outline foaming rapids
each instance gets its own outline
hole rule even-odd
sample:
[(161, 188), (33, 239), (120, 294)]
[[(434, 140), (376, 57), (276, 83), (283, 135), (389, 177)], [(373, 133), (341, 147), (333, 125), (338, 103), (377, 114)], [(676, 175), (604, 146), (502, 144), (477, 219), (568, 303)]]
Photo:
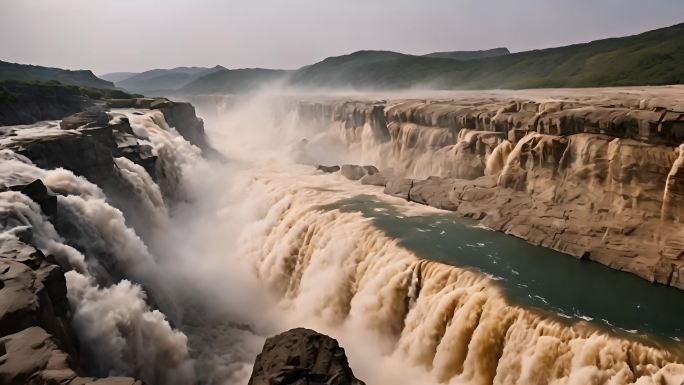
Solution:
[[(126, 158), (113, 159), (121, 183), (129, 186), (149, 223), (149, 235), (135, 230), (123, 212), (110, 204), (104, 190), (65, 169), (41, 170), (24, 157), (7, 150), (0, 151), (0, 211), (14, 219), (2, 223), (1, 239), (18, 241), (21, 228), (33, 228), (33, 243), (65, 267), (74, 326), (92, 374), (137, 376), (150, 384), (247, 384), (253, 361), (267, 336), (294, 326), (311, 327), (341, 340), (355, 372), (369, 384), (642, 384), (682, 385), (684, 369), (679, 357), (666, 350), (610, 335), (587, 324), (564, 324), (544, 314), (511, 304), (492, 280), (476, 272), (419, 258), (358, 213), (341, 211), (328, 205), (365, 193), (391, 204), (404, 215), (421, 215), (432, 210), (381, 194), (378, 188), (351, 182), (338, 175), (325, 175), (299, 163), (368, 163), (393, 168), (406, 176), (499, 174), (513, 150), (511, 144), (499, 135), (470, 130), (453, 131), (408, 123), (390, 124), (386, 133), (368, 121), (350, 128), (326, 122), (325, 130), (303, 120), (289, 103), (274, 106), (268, 96), (258, 95), (251, 101), (232, 100), (220, 123), (209, 127), (213, 144), (229, 158), (228, 162), (209, 161), (165, 122), (162, 112), (113, 111), (112, 119), (128, 118), (138, 141), (150, 145), (156, 158), (156, 182), (145, 169)], [(58, 195), (59, 217), (51, 222), (34, 201), (8, 187), (30, 183), (39, 178)]]
[[(165, 197), (178, 200), (187, 198), (184, 191), (185, 184), (183, 178), (183, 172), (198, 162), (201, 156), (200, 150), (184, 139), (173, 127), (169, 127), (161, 111), (154, 110), (141, 114), (131, 110), (121, 110), (109, 114), (116, 120), (124, 117), (128, 118), (133, 131), (142, 143), (150, 144), (159, 160), (156, 165), (159, 178), (159, 188)], [(131, 165), (123, 165), (124, 169), (129, 170)], [(121, 163), (126, 161), (119, 160), (116, 164), (122, 167)], [(140, 171), (133, 171), (139, 175)]]
[(351, 161), (358, 164), (371, 164), (381, 169), (392, 169), (395, 174), (412, 178), (425, 178), (431, 176), (453, 177), (471, 179), (496, 172), (497, 163), (502, 163), (511, 149), (511, 143), (503, 137), (501, 133), (471, 129), (455, 129), (441, 126), (435, 122), (425, 122), (415, 123), (408, 120), (401, 109), (396, 109), (390, 103), (386, 106), (369, 103), (341, 102), (332, 102), (332, 107), (325, 107), (309, 102), (302, 102), (291, 108), (300, 127), (312, 125), (319, 130), (318, 139), (311, 142), (311, 147), (320, 146), (320, 137), (327, 135), (329, 141), (337, 141), (345, 150), (346, 156), (340, 157), (339, 162)]
[[(360, 193), (356, 186), (348, 187), (340, 176), (324, 176), (301, 170), (297, 177), (267, 170), (247, 184), (251, 191), (260, 191), (270, 205), (260, 221), (249, 227), (242, 238), (243, 256), (250, 261), (256, 274), (280, 300), (280, 304), (295, 322), (328, 330), (343, 340), (355, 369), (372, 383), (387, 383), (377, 361), (369, 365), (364, 354), (368, 345), (377, 345), (383, 361), (395, 363), (389, 370), (402, 371), (400, 363), (421, 369), (423, 376), (416, 377), (417, 382), (434, 382), (460, 384), (661, 384), (680, 385), (684, 377), (684, 366), (668, 351), (607, 335), (589, 325), (566, 325), (540, 314), (509, 304), (496, 286), (484, 275), (455, 267), (420, 259), (376, 228), (359, 214), (321, 207)], [(405, 209), (417, 210), (412, 205), (394, 199), (378, 197)]]
[(151, 218), (155, 226), (164, 226), (168, 218), (168, 212), (160, 188), (152, 179), (146, 170), (141, 166), (124, 157), (114, 158), (114, 163), (118, 166), (120, 174), (135, 190), (139, 199), (142, 203), (146, 215)]
[[(4, 241), (19, 242), (19, 229), (32, 228), (31, 243), (56, 259), (65, 270), (68, 296), (73, 312), (74, 329), (82, 346), (85, 367), (94, 374), (103, 376), (114, 375), (136, 376), (151, 384), (186, 384), (193, 381), (194, 375), (185, 335), (172, 327), (162, 312), (151, 308), (147, 293), (139, 283), (153, 286), (158, 280), (152, 273), (155, 262), (142, 239), (126, 223), (123, 213), (109, 204), (103, 192), (99, 187), (65, 169), (44, 170), (37, 167), (29, 159), (5, 149), (0, 151), (0, 184), (4, 190), (12, 186), (28, 184), (39, 178), (51, 190), (58, 194), (59, 215), (54, 225), (45, 215), (38, 204), (19, 192), (11, 191), (0, 192), (0, 209), (4, 218), (12, 218), (2, 222), (0, 237)], [(148, 200), (150, 209), (163, 216), (166, 210), (156, 185), (144, 170), (118, 158), (117, 163), (125, 179), (137, 186), (138, 199)], [(54, 226), (62, 228), (66, 222), (68, 240), (62, 237)]]

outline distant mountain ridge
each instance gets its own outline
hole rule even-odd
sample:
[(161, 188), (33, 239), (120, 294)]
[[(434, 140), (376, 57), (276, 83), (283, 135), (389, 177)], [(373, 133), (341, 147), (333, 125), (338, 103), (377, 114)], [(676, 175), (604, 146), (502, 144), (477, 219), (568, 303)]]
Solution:
[(115, 73), (110, 73), (98, 75), (97, 76), (102, 79), (115, 83), (129, 78), (138, 74), (139, 73), (133, 72), (113, 72)]
[(468, 51), (458, 51), (436, 52), (424, 55), (422, 55), (423, 57), (444, 58), (454, 59), (461, 60), (470, 60), (490, 57), (494, 57), (508, 55), (512, 53), (507, 49), (509, 48), (502, 47), (500, 48), (495, 48), (486, 50)]
[(115, 88), (112, 82), (101, 79), (94, 75), (92, 71), (88, 70), (69, 70), (57, 68), (0, 61), (0, 81), (6, 80), (27, 81), (58, 81), (62, 83), (97, 88)]
[(129, 91), (158, 96), (192, 94), (239, 93), (257, 89), (274, 82), (301, 88), (348, 88), (362, 90), (384, 90), (419, 88), (447, 90), (458, 89), (590, 87), (684, 84), (684, 23), (630, 36), (606, 39), (560, 47), (512, 53), (506, 48), (496, 48), (487, 50), (438, 52), (422, 55), (412, 55), (389, 51), (358, 51), (350, 54), (332, 57), (294, 70), (284, 70), (257, 68), (229, 69), (218, 65), (212, 68), (198, 67), (180, 67), (169, 69), (155, 69), (139, 73), (113, 73), (101, 76), (116, 83), (98, 78), (91, 71), (72, 71), (53, 68), (0, 62), (0, 80), (40, 81), (55, 80), (65, 83), (101, 88), (121, 87)]
[(359, 89), (395, 89), (417, 87), (440, 89), (533, 88), (655, 85), (684, 83), (684, 23), (631, 36), (599, 40), (582, 44), (465, 60), (455, 60), (432, 54), (425, 56), (379, 54), (366, 51), (326, 59), (318, 63), (301, 68), (292, 74), (291, 81), (293, 85), (311, 88), (322, 87), (347, 87)]
[(182, 93), (232, 93), (250, 89), (250, 85), (262, 85), (272, 78), (300, 88), (348, 88), (364, 90), (419, 88), (450, 90), (457, 89), (587, 87), (658, 85), (684, 83), (684, 23), (629, 36), (605, 39), (561, 47), (512, 53), (506, 48), (472, 51), (437, 52), (420, 56), (388, 51), (359, 51), (346, 55), (331, 57), (296, 70), (275, 72), (263, 69), (241, 70), (206, 79), (201, 77), (178, 91)]
[(208, 75), (217, 71), (225, 70), (224, 67), (218, 65), (212, 68), (198, 67), (178, 67), (170, 69), (155, 69), (136, 74), (115, 82), (116, 86), (132, 91), (139, 92), (161, 92), (177, 90), (182, 87), (198, 78)]
[(238, 93), (257, 89), (262, 86), (280, 80), (285, 80), (290, 71), (255, 68), (249, 69), (240, 69), (230, 70), (224, 69), (202, 76), (187, 84), (178, 90), (179, 93), (195, 94), (228, 93)]

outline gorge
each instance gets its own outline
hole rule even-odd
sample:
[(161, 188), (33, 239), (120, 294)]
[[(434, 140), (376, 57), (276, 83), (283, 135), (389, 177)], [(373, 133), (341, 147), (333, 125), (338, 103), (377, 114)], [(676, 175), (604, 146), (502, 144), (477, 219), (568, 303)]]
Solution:
[[(684, 379), (684, 305), (684, 273), (679, 176), (684, 120), (684, 88), (672, 86), (634, 89), (443, 92), (320, 95), (280, 89), (240, 96), (192, 96), (191, 103), (158, 98), (97, 99), (75, 114), (56, 120), (1, 127), (0, 203), (2, 232), (1, 264), (2, 296), (0, 382), (84, 384), (93, 381), (128, 384), (262, 384), (266, 375), (301, 367), (334, 369), (335, 376), (307, 376), (308, 383), (590, 384), (681, 384)], [(308, 334), (335, 353), (321, 365), (308, 354), (284, 354), (277, 340), (298, 352), (298, 329), (264, 344), (265, 338), (295, 327), (311, 328), (339, 340), (355, 373), (348, 371), (336, 344)], [(286, 356), (287, 364), (267, 361)]]

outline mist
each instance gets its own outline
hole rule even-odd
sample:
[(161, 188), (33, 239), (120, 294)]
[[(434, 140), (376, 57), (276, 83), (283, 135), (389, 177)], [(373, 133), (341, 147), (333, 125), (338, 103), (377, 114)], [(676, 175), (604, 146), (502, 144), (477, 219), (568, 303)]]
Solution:
[[(485, 3), (468, 0), (451, 1), (434, 0), (426, 4), (409, 1), (376, 0), (372, 1), (324, 2), (310, 0), (283, 1), (263, 0), (254, 2), (205, 0), (193, 2), (166, 1), (100, 1), (96, 8), (87, 0), (44, 1), (40, 0), (5, 0), (0, 5), (0, 34), (13, 37), (0, 44), (0, 56), (3, 60), (73, 69), (91, 69), (97, 74), (122, 71), (135, 71), (182, 66), (213, 66), (218, 64), (231, 68), (250, 68), (254, 67), (294, 69), (328, 57), (366, 49), (392, 50), (412, 54), (423, 54), (439, 51), (474, 50), (506, 46), (513, 52), (558, 46), (635, 33), (681, 22), (684, 5), (678, 0), (658, 0), (658, 6), (636, 0), (568, 1), (496, 1)], [(121, 25), (145, 26), (144, 33), (135, 28), (98, 28)]]
[[(483, 383), (511, 378), (532, 379), (551, 375), (544, 363), (550, 360), (569, 375), (561, 380), (578, 384), (612, 378), (615, 383), (634, 383), (640, 376), (674, 383), (683, 375), (666, 351), (604, 335), (593, 328), (571, 327), (510, 304), (486, 277), (459, 268), (423, 261), (375, 228), (358, 214), (321, 210), (323, 206), (365, 194), (387, 202), (405, 215), (430, 215), (436, 211), (384, 195), (376, 186), (361, 186), (338, 175), (323, 175), (314, 168), (317, 164), (375, 164), (382, 168), (391, 166), (399, 176), (443, 175), (453, 171), (448, 165), (459, 164), (459, 144), (473, 140), (466, 129), (442, 155), (428, 154), (445, 139), (431, 131), (412, 132), (409, 126), (399, 137), (418, 145), (409, 148), (391, 147), (376, 138), (372, 125), (364, 123), (357, 131), (306, 118), (300, 101), (310, 96), (291, 89), (273, 88), (239, 98), (217, 96), (198, 104), (200, 115), (208, 116), (206, 126), (211, 144), (223, 156), (207, 160), (194, 156), (192, 150), (171, 151), (167, 162), (180, 166), (171, 174), (183, 188), (184, 199), (168, 208), (168, 218), (146, 240), (156, 264), (143, 272), (140, 281), (151, 292), (173, 328), (185, 336), (195, 381), (214, 384), (245, 384), (265, 337), (295, 327), (310, 327), (336, 337), (345, 348), (357, 375), (372, 384), (397, 383), (413, 384), (448, 381), (454, 384)], [(512, 148), (507, 140), (492, 144), (485, 167), (493, 175), (507, 166)], [(629, 372), (622, 347), (626, 342), (646, 363), (661, 363), (651, 371)], [(148, 132), (163, 122), (143, 117)], [(498, 358), (490, 349), (505, 340), (506, 347)], [(420, 297), (413, 287), (422, 281)], [(329, 91), (333, 97), (348, 91)], [(553, 351), (569, 352), (556, 357)], [(557, 350), (540, 347), (553, 344)]]
[[(53, 226), (30, 198), (13, 191), (3, 191), (0, 212), (20, 212), (15, 220), (32, 227), (41, 247), (52, 253), (65, 270), (73, 324), (84, 349), (85, 367), (95, 375), (135, 376), (151, 384), (247, 385), (255, 358), (267, 337), (294, 327), (309, 327), (339, 339), (357, 376), (372, 384), (404, 383), (497, 384), (532, 383), (546, 379), (561, 384), (679, 384), (684, 377), (684, 369), (670, 350), (617, 336), (590, 324), (563, 322), (545, 312), (511, 303), (492, 276), (423, 258), (357, 210), (342, 210), (340, 202), (361, 198), (388, 221), (447, 213), (385, 194), (382, 187), (361, 184), (338, 173), (323, 173), (316, 165), (368, 164), (399, 177), (469, 177), (477, 173), (493, 177), (513, 166), (526, 138), (514, 144), (500, 135), (485, 137), (466, 127), (456, 134), (406, 122), (379, 129), (374, 111), (390, 116), (401, 113), (394, 106), (421, 102), (407, 97), (409, 92), (355, 94), (348, 90), (303, 91), (278, 85), (239, 96), (197, 96), (192, 99), (204, 121), (210, 144), (217, 153), (204, 153), (171, 128), (159, 110), (116, 109), (108, 113), (113, 122), (128, 119), (137, 141), (152, 148), (156, 161), (157, 182), (145, 169), (122, 157), (114, 160), (122, 182), (131, 185), (136, 196), (110, 198), (98, 186), (64, 169), (44, 171), (22, 156), (3, 150), (0, 177), (6, 187), (39, 179), (59, 195), (60, 218)], [(381, 109), (356, 108), (356, 103), (367, 99), (387, 102)], [(553, 100), (556, 91), (542, 90), (525, 94), (538, 100)], [(122, 199), (139, 202), (139, 209), (115, 208), (111, 202)], [(456, 94), (413, 90), (410, 95), (448, 97)], [(2, 240), (17, 241), (21, 233), (3, 228)], [(326, 109), (321, 100), (341, 102), (341, 109)], [(459, 93), (487, 99), (495, 91)], [(463, 156), (468, 148), (478, 148), (477, 158)], [(59, 235), (67, 231), (70, 241)]]

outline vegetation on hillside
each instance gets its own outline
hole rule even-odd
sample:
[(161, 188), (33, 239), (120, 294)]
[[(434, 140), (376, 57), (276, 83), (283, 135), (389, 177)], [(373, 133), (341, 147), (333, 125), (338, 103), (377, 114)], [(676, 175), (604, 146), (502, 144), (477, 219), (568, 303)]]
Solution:
[(0, 61), (0, 81), (6, 80), (27, 81), (57, 81), (62, 83), (97, 88), (114, 88), (114, 84), (108, 81), (103, 80), (97, 77), (89, 70), (68, 70), (57, 68), (29, 65)]
[(127, 99), (137, 97), (142, 97), (142, 95), (129, 93), (121, 90), (107, 88), (103, 89), (62, 83), (54, 80), (46, 81), (27, 81), (5, 80), (0, 82), (0, 104), (12, 103), (23, 100), (26, 97), (31, 97), (37, 95), (58, 95), (83, 96), (92, 99)]
[(255, 68), (256, 69), (240, 69), (232, 70), (224, 69), (201, 77), (186, 85), (179, 90), (179, 92), (192, 94), (233, 93), (237, 93), (257, 89), (262, 86), (283, 79), (287, 75), (289, 71), (281, 70), (275, 70)]
[(345, 86), (359, 88), (382, 88), (393, 89), (420, 86), (441, 89), (574, 87), (653, 85), (684, 83), (684, 23), (674, 26), (626, 37), (600, 40), (588, 43), (464, 61), (441, 58), (386, 53), (374, 51), (362, 51), (349, 55), (325, 59), (321, 62), (300, 69), (291, 77), (294, 84), (305, 86)]

